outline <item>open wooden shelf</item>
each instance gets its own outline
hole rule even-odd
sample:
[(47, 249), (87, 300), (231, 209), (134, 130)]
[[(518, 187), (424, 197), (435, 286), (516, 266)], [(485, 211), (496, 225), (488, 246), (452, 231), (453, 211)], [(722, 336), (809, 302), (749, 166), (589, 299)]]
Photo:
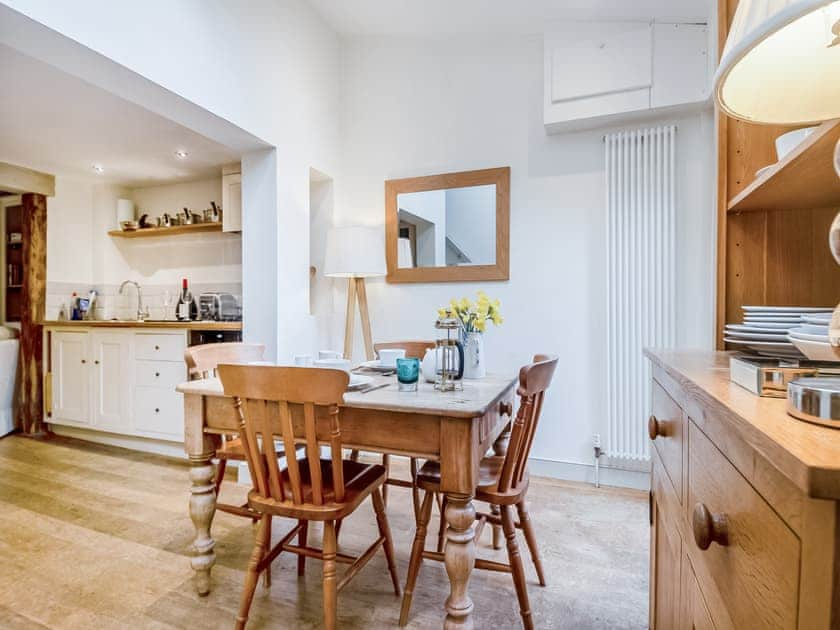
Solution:
[(760, 176), (729, 201), (728, 212), (736, 212), (762, 210), (795, 210), (834, 207), (840, 206), (840, 179), (834, 169), (833, 162), (834, 148), (840, 136), (840, 120), (832, 120), (822, 124), (811, 134), (772, 168)]
[(108, 234), (113, 237), (130, 238), (140, 238), (170, 236), (206, 232), (222, 232), (222, 222), (214, 223), (203, 223), (188, 225), (184, 225), (169, 227), (157, 227), (143, 228), (131, 231), (117, 230), (108, 231)]

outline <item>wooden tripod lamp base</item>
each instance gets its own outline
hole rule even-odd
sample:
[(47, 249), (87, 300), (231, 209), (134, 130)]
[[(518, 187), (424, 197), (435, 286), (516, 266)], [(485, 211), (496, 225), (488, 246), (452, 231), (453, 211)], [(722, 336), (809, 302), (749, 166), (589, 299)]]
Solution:
[(371, 361), (375, 358), (374, 354), (370, 321), (365, 281), (365, 277), (350, 277), (348, 281), (348, 289), (346, 313), (344, 345), (343, 355), (345, 359), (352, 359), (355, 323), (355, 307), (358, 302), (365, 348), (366, 359)]
[(386, 276), (384, 235), (382, 228), (360, 226), (332, 227), (327, 234), (324, 276), (348, 279), (348, 288), (343, 355), (345, 359), (352, 359), (356, 303), (358, 302), (367, 361), (374, 359), (374, 353), (365, 281), (365, 277)]

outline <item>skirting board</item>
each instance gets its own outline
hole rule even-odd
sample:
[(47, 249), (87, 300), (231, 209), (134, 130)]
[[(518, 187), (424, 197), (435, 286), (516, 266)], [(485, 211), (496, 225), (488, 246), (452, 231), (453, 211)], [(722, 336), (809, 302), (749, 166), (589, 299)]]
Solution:
[(187, 459), (182, 442), (170, 442), (148, 438), (142, 438), (102, 432), (94, 430), (82, 429), (62, 425), (50, 424), (50, 430), (57, 435), (79, 439), (96, 443), (119, 447), (132, 450), (181, 459)]

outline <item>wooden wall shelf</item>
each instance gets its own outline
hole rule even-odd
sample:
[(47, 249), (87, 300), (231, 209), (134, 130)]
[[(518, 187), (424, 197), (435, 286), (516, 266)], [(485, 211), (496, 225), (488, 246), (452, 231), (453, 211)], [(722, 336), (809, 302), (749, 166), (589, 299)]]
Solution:
[(196, 233), (209, 232), (222, 232), (222, 222), (216, 223), (203, 223), (188, 225), (184, 225), (169, 227), (158, 227), (144, 228), (131, 231), (117, 230), (108, 231), (108, 234), (113, 237), (128, 238), (141, 238), (171, 236)]
[(824, 123), (772, 168), (757, 178), (729, 201), (728, 212), (736, 212), (760, 210), (795, 210), (834, 207), (840, 205), (840, 179), (834, 170), (833, 161), (834, 148), (840, 136), (840, 120), (833, 120)]

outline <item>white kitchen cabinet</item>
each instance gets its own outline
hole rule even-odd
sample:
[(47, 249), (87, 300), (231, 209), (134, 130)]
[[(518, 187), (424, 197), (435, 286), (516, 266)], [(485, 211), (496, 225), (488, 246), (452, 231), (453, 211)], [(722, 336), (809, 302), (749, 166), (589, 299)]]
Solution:
[(224, 172), (222, 179), (222, 191), (223, 231), (228, 232), (241, 232), (242, 228), (242, 205), (241, 172)]
[(687, 109), (699, 106), (708, 99), (708, 28), (702, 24), (619, 22), (560, 22), (553, 25), (544, 35), (544, 122), (547, 133), (590, 128), (631, 120), (649, 118), (669, 109)]
[(87, 331), (57, 331), (52, 333), (50, 350), (52, 361), (52, 421), (61, 421), (71, 424), (93, 424), (90, 412), (90, 371), (87, 363), (89, 355), (89, 336)]
[(89, 367), (92, 371), (91, 387), (92, 421), (94, 427), (110, 431), (130, 433), (132, 428), (131, 415), (131, 338), (125, 333), (97, 331), (90, 332), (90, 344), (92, 363)]

